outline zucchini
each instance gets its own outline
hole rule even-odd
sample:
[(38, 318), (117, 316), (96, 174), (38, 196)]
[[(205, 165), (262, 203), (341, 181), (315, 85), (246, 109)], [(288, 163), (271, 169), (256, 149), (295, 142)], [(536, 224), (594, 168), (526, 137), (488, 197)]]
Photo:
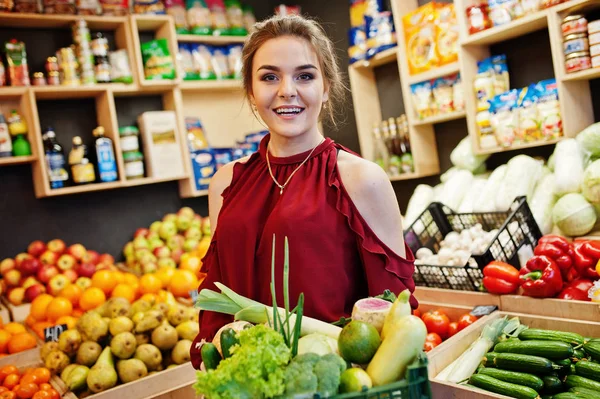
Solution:
[(560, 341), (568, 343), (576, 346), (584, 344), (584, 337), (580, 335), (575, 333), (558, 331), (538, 329), (530, 329), (523, 330), (519, 335), (519, 339), (524, 340), (532, 340), (555, 341)]
[(552, 375), (548, 375), (543, 377), (543, 386), (544, 384), (543, 391), (544, 393), (551, 394), (556, 393), (561, 391), (563, 387), (562, 381), (556, 376)]
[(596, 359), (600, 357), (600, 339), (592, 339), (583, 346), (584, 351), (589, 355)]
[(494, 363), (497, 367), (502, 369), (540, 374), (548, 374), (553, 371), (553, 363), (549, 360), (545, 358), (537, 356), (519, 354), (505, 353), (498, 353), (494, 359)]
[(568, 375), (565, 381), (566, 385), (570, 388), (575, 387), (581, 387), (591, 389), (600, 392), (600, 382), (595, 381), (587, 378), (576, 375)]
[(496, 359), (497, 353), (493, 352), (489, 352), (487, 353), (486, 353), (482, 361), (482, 364), (486, 367), (495, 367), (494, 361), (495, 357)]
[(202, 360), (205, 366), (206, 370), (216, 369), (222, 359), (221, 355), (215, 345), (211, 343), (206, 343), (202, 345), (201, 354)]
[(480, 374), (487, 375), (502, 381), (529, 387), (537, 391), (540, 391), (544, 387), (544, 383), (541, 378), (531, 374), (504, 370), (492, 368), (484, 368), (478, 373)]
[(575, 365), (576, 373), (577, 375), (594, 380), (600, 382), (600, 364), (587, 361), (580, 361)]
[(474, 374), (469, 378), (469, 383), (477, 387), (485, 390), (519, 399), (534, 399), (538, 398), (538, 393), (532, 388), (506, 382), (497, 379), (484, 374)]
[(236, 335), (237, 334), (232, 328), (226, 328), (222, 333), (220, 337), (221, 349), (223, 355), (223, 359), (227, 359), (232, 355), (231, 348), (235, 345), (239, 345), (239, 341)]
[(596, 399), (600, 399), (600, 393), (596, 391), (587, 388), (581, 387), (574, 387), (570, 389), (569, 388), (569, 392), (586, 394)]
[(496, 344), (494, 348), (494, 352), (505, 353), (516, 353), (544, 357), (550, 359), (563, 359), (570, 358), (574, 353), (573, 348), (570, 344), (560, 341), (551, 341), (530, 340), (514, 342), (507, 341)]
[(554, 399), (592, 399), (594, 398), (586, 394), (569, 392), (564, 392), (566, 393), (561, 393), (557, 394), (552, 397)]

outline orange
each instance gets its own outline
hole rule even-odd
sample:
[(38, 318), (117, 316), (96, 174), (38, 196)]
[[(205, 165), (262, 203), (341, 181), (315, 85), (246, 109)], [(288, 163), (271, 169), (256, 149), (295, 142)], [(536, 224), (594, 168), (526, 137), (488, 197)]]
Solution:
[(132, 304), (135, 300), (136, 296), (136, 292), (134, 288), (123, 283), (124, 284), (118, 284), (114, 289), (112, 292), (111, 297), (113, 298), (117, 297), (121, 297), (127, 299)]
[(39, 386), (40, 390), (44, 391), (48, 391), (53, 389), (52, 385), (51, 385), (48, 383), (41, 383)]
[(0, 386), (0, 393), (2, 393), (8, 391), (8, 389), (6, 387)]
[(51, 398), (51, 394), (50, 393), (46, 391), (40, 390), (33, 395), (32, 399), (49, 399)]
[(169, 284), (176, 270), (176, 269), (169, 267), (163, 267), (158, 270), (158, 271), (154, 273), (160, 280), (162, 284), (163, 287), (167, 287)]
[(37, 379), (37, 378), (35, 375), (31, 374), (26, 374), (21, 378), (20, 382), (21, 386), (22, 384), (31, 383), (36, 383)]
[(123, 272), (117, 270), (113, 272), (113, 275), (117, 282), (117, 284), (121, 284), (125, 283), (125, 276)]
[(36, 338), (31, 334), (26, 332), (27, 333), (22, 333), (14, 335), (10, 340), (8, 344), (8, 352), (11, 354), (22, 352), (26, 350), (36, 348), (37, 344)]
[(63, 316), (56, 320), (55, 325), (59, 325), (66, 324), (69, 330), (70, 329), (74, 329), (76, 325), (77, 320), (78, 319), (72, 316)]
[(39, 367), (34, 369), (33, 374), (36, 378), (37, 379), (36, 383), (40, 384), (44, 383), (48, 383), (51, 377), (51, 373), (50, 370), (44, 367)]
[(51, 394), (50, 399), (60, 399), (60, 395), (59, 394), (55, 389), (52, 388), (48, 390), (45, 390)]
[(16, 399), (17, 397), (15, 392), (11, 391), (8, 391), (0, 393), (0, 399)]
[(193, 256), (189, 254), (183, 254), (178, 268), (181, 270), (188, 270), (192, 272), (197, 275), (200, 271), (202, 265), (201, 258), (196, 256)]
[(92, 287), (100, 288), (106, 295), (109, 295), (118, 283), (118, 281), (115, 277), (114, 271), (106, 270), (100, 270), (95, 273), (92, 277)]
[(43, 322), (38, 322), (33, 325), (32, 329), (40, 339), (44, 339), (45, 336), (44, 331), (46, 328), (54, 326), (54, 323), (49, 322), (45, 321), (41, 321)]
[(74, 284), (71, 284), (66, 287), (60, 292), (58, 296), (64, 298), (68, 299), (72, 304), (74, 308), (75, 307), (78, 306), (80, 298), (82, 294), (82, 289), (78, 286)]
[(106, 296), (103, 290), (97, 287), (90, 287), (84, 291), (81, 297), (80, 302), (80, 307), (83, 311), (87, 311), (96, 308), (101, 305), (106, 301)]
[(20, 375), (19, 371), (15, 366), (11, 365), (7, 366), (5, 366), (1, 368), (0, 369), (0, 380), (4, 381), (4, 380), (7, 376), (11, 374), (15, 374)]
[(177, 270), (170, 282), (169, 286), (169, 290), (174, 296), (179, 297), (189, 297), (189, 291), (197, 289), (199, 284), (198, 280), (195, 274), (188, 270)]
[(72, 315), (73, 317), (77, 318), (81, 317), (84, 313), (83, 309), (77, 308), (73, 310)]
[(4, 326), (4, 330), (8, 332), (13, 335), (20, 333), (26, 332), (26, 330), (25, 326), (19, 323), (14, 322), (10, 322), (12, 323), (9, 323)]
[(0, 330), (0, 353), (6, 353), (9, 341), (12, 336), (13, 335), (4, 330)]
[(201, 259), (205, 256), (208, 251), (209, 248), (211, 243), (211, 238), (209, 237), (208, 237), (201, 239), (198, 246), (195, 251), (197, 256)]
[(48, 321), (55, 323), (60, 317), (65, 316), (70, 316), (73, 310), (73, 306), (70, 300), (66, 298), (60, 297), (55, 297), (50, 303), (47, 308), (46, 312)]
[(36, 320), (30, 313), (25, 320), (24, 323), (29, 327), (30, 327), (38, 321)]
[(53, 297), (47, 294), (42, 294), (37, 297), (34, 300), (31, 304), (30, 314), (34, 319), (38, 321), (42, 321), (46, 320), (46, 311), (48, 304), (52, 301)]
[(20, 375), (18, 374), (9, 374), (4, 380), (3, 386), (10, 390), (11, 390), (17, 386), (20, 380)]
[(14, 391), (19, 399), (29, 399), (33, 397), (35, 393), (39, 390), (38, 385), (34, 383), (25, 383), (21, 382), (20, 387)]
[(124, 281), (122, 282), (128, 285), (139, 285), (139, 280), (137, 276), (135, 274), (131, 273), (124, 273), (123, 275)]
[(148, 302), (153, 306), (157, 301), (157, 297), (155, 294), (151, 294), (150, 293), (142, 295), (140, 299), (144, 300)]
[(154, 274), (150, 273), (145, 275), (141, 277), (140, 282), (140, 292), (143, 294), (151, 293), (156, 294), (162, 287), (162, 283), (160, 279)]

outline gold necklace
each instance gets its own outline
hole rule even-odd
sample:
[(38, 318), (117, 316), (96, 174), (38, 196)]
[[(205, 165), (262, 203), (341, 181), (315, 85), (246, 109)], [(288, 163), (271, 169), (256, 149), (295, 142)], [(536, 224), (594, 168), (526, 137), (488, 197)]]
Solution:
[(266, 157), (267, 164), (270, 175), (275, 184), (280, 188), (280, 195), (282, 195), (284, 189), (290, 181), (293, 176), (308, 160), (317, 147), (321, 145), (325, 141), (324, 137), (311, 151), (306, 158), (290, 175), (283, 185), (280, 184), (273, 175), (271, 167), (269, 158), (269, 154), (270, 142), (267, 146)]

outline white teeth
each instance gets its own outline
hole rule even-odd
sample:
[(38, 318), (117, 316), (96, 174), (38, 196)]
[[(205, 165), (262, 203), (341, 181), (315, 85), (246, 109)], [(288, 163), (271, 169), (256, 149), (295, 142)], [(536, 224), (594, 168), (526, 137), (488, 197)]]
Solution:
[(291, 108), (279, 108), (275, 110), (276, 113), (281, 114), (287, 114), (291, 113), (296, 114), (300, 113), (302, 110), (301, 108), (293, 107)]

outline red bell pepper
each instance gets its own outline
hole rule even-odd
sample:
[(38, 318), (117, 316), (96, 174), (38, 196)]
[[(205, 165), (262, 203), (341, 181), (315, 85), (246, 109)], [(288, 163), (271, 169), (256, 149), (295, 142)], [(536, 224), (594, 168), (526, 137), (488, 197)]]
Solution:
[(583, 279), (577, 279), (566, 285), (560, 293), (557, 298), (562, 299), (571, 300), (588, 301), (592, 301), (588, 296), (589, 289), (593, 286), (593, 282), (591, 280)]
[(599, 275), (596, 271), (596, 266), (600, 258), (600, 242), (594, 241), (579, 241), (574, 244), (575, 262), (575, 267), (580, 277), (592, 279), (598, 279)]
[(534, 252), (535, 255), (544, 255), (552, 259), (560, 269), (564, 281), (571, 281), (576, 277), (573, 271), (575, 253), (570, 243), (564, 237), (556, 235), (546, 235), (539, 240)]
[(519, 271), (511, 265), (500, 261), (493, 261), (483, 268), (483, 272), (484, 276), (483, 281), (483, 285), (489, 293), (500, 295), (513, 293), (519, 286)]
[(555, 296), (561, 291), (563, 284), (563, 280), (561, 276), (561, 270), (551, 258), (544, 255), (533, 256), (520, 271), (521, 287), (524, 291), (523, 295), (541, 298), (551, 298)]

